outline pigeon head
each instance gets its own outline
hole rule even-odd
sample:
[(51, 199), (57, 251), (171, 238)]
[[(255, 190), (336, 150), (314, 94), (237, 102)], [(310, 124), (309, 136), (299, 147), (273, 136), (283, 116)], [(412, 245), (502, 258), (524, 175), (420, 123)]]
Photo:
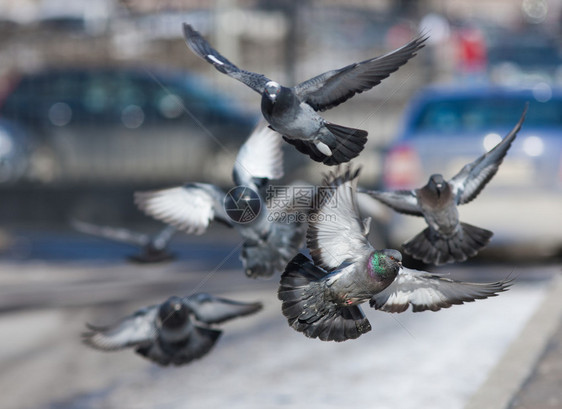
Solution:
[(401, 263), (402, 261), (402, 257), (401, 253), (397, 250), (393, 249), (385, 249), (381, 252), (393, 262)]
[(433, 174), (435, 175), (431, 175), (427, 186), (431, 192), (435, 193), (439, 198), (444, 191), (448, 188), (448, 183), (446, 182), (441, 174)]
[(394, 278), (398, 273), (401, 267), (402, 257), (401, 253), (399, 251), (392, 249), (386, 249), (381, 251), (375, 251), (369, 259), (367, 268), (369, 273), (372, 277), (378, 276), (381, 278)]
[(175, 328), (180, 327), (184, 325), (188, 319), (188, 316), (191, 311), (183, 301), (180, 297), (173, 296), (161, 305), (158, 314), (158, 316), (163, 327), (170, 328)]
[(271, 122), (270, 120), (284, 115), (286, 111), (294, 109), (299, 106), (299, 101), (296, 95), (290, 88), (284, 87), (277, 83), (270, 80), (266, 85), (262, 94), (261, 101), (261, 107), (262, 113), (267, 121)]
[(274, 104), (276, 100), (281, 92), (282, 88), (281, 85), (273, 81), (270, 81), (266, 83), (264, 91), (264, 95)]

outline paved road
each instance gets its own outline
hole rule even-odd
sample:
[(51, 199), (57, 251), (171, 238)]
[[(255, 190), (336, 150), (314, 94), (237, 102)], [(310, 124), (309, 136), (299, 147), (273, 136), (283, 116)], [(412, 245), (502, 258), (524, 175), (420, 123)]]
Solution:
[[(308, 339), (288, 327), (279, 310), (280, 306), (275, 294), (278, 280), (258, 281), (246, 279), (238, 268), (215, 269), (185, 260), (161, 266), (139, 267), (117, 262), (108, 263), (88, 261), (45, 262), (35, 260), (26, 262), (6, 261), (0, 264), (0, 304), (5, 311), (0, 317), (0, 388), (3, 392), (2, 407), (10, 409), (187, 408), (273, 408), (304, 407), (311, 408), (370, 407), (400, 409), (425, 407), (455, 409), (464, 406), (538, 307), (546, 292), (550, 278), (559, 270), (558, 266), (467, 265), (449, 270), (454, 278), (499, 279), (510, 273), (519, 277), (516, 286), (498, 297), (434, 313), (390, 315), (366, 308), (374, 330), (356, 340), (338, 344)], [(156, 302), (172, 294), (185, 294), (193, 291), (205, 291), (245, 301), (261, 300), (266, 306), (261, 314), (224, 324), (225, 333), (211, 354), (193, 364), (178, 368), (160, 368), (128, 351), (107, 353), (87, 349), (78, 341), (85, 322), (104, 324), (145, 304)], [(22, 309), (22, 299), (35, 302), (32, 309)], [(212, 256), (215, 265), (225, 258)]]

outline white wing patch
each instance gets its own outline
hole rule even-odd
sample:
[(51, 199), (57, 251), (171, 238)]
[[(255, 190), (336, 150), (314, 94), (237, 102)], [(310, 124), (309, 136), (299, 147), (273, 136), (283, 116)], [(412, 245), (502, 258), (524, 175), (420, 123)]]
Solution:
[(212, 54), (208, 54), (206, 57), (210, 60), (217, 64), (222, 65), (224, 65), (224, 63), (218, 59), (213, 55)]

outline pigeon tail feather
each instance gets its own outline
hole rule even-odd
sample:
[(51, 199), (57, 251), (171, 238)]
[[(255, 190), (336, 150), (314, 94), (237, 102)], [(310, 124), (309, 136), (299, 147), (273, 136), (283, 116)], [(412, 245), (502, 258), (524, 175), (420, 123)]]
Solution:
[(320, 138), (320, 141), (328, 147), (333, 154), (327, 155), (319, 150), (315, 143), (311, 141), (298, 139), (291, 139), (284, 136), (285, 141), (293, 145), (302, 153), (306, 154), (315, 161), (323, 163), (327, 165), (332, 166), (347, 162), (358, 156), (363, 149), (367, 139), (368, 132), (363, 130), (346, 127), (327, 122), (324, 126), (332, 133), (333, 137), (327, 138)]
[(127, 256), (128, 260), (135, 263), (144, 264), (165, 262), (172, 261), (177, 257), (175, 255), (164, 251), (156, 252), (151, 253), (147, 252), (139, 254), (134, 254)]
[(246, 275), (250, 278), (266, 278), (270, 277), (277, 272), (282, 272), (289, 261), (299, 250), (304, 239), (306, 226), (300, 224), (279, 222), (275, 224), (266, 242), (245, 241), (242, 248), (240, 257), (242, 261)]
[(475, 255), (488, 243), (493, 234), (491, 231), (461, 222), (458, 231), (454, 236), (448, 237), (443, 237), (428, 227), (407, 242), (402, 245), (404, 252), (415, 258), (420, 260), (427, 264), (431, 264), (438, 265), (448, 263), (465, 261), (466, 259)]
[(275, 249), (267, 245), (254, 243), (245, 242), (241, 251), (240, 257), (243, 263), (245, 274), (250, 278), (267, 278), (272, 276), (275, 271), (281, 271), (283, 267), (280, 263), (280, 256)]
[(277, 297), (282, 301), (282, 311), (292, 328), (311, 338), (318, 338), (324, 341), (334, 341), (338, 342), (357, 338), (362, 334), (371, 330), (370, 324), (359, 306), (340, 306), (325, 297), (329, 290), (322, 279), (327, 275), (324, 271), (317, 267), (304, 255), (299, 254), (290, 261), (282, 275)]
[(321, 140), (328, 145), (333, 154), (322, 162), (327, 165), (335, 165), (349, 161), (358, 156), (363, 149), (367, 141), (368, 132), (363, 130), (346, 127), (328, 122), (324, 124), (328, 130), (336, 137), (335, 144), (331, 144), (327, 141)]

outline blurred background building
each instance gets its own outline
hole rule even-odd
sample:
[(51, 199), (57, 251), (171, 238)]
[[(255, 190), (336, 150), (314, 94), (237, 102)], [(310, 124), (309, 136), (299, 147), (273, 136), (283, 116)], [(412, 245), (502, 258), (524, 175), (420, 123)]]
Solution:
[[(217, 49), (239, 66), (291, 85), (328, 70), (381, 54), (407, 43), (419, 31), (429, 33), (428, 44), (419, 55), (373, 90), (359, 95), (325, 114), (330, 121), (369, 130), (369, 143), (356, 162), (363, 164), (362, 182), (372, 187), (384, 187), (384, 159), (404, 124), (403, 115), (412, 96), (430, 83), (469, 87), (491, 83), (512, 87), (535, 87), (550, 95), (562, 82), (562, 3), (555, 0), (432, 0), (418, 1), (212, 0), (104, 0), (67, 2), (60, 0), (0, 0), (0, 220), (3, 224), (18, 223), (64, 222), (73, 217), (107, 222), (139, 220), (141, 216), (132, 205), (132, 191), (191, 181), (203, 181), (228, 185), (235, 153), (260, 116), (258, 96), (246, 87), (215, 70), (185, 47), (180, 25), (187, 21), (203, 33)], [(296, 178), (319, 183), (324, 168), (287, 146), (286, 151), (287, 182)], [(557, 175), (554, 188), (559, 190), (561, 176)], [(552, 169), (562, 174), (559, 161)]]

